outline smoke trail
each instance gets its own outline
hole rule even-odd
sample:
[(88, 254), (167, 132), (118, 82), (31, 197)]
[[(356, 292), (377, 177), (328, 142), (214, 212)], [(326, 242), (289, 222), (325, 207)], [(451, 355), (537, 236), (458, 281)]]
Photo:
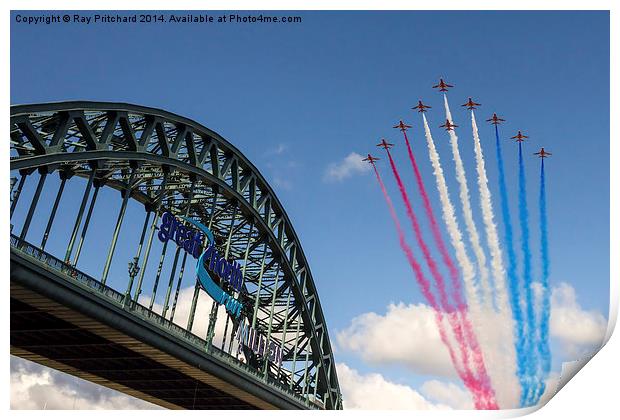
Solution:
[(490, 191), (489, 191), (484, 159), (476, 121), (474, 113), (472, 109), (471, 117), (476, 163), (476, 167), (478, 178), (478, 185), (480, 198), (480, 202), (487, 241), (491, 256), (491, 265), (495, 282), (496, 301), (499, 311), (509, 311), (504, 277), (505, 273), (502, 258), (502, 254), (495, 224)]
[(386, 149), (392, 171), (400, 192), (403, 201), (405, 205), (407, 215), (412, 225), (415, 235), (417, 243), (421, 250), (427, 264), (435, 281), (439, 296), (442, 311), (447, 313), (450, 325), (460, 349), (463, 366), (467, 374), (471, 375), (469, 364), (468, 348), (464, 338), (461, 324), (457, 314), (454, 309), (453, 305), (449, 302), (444, 280), (439, 270), (435, 261), (431, 255), (428, 247), (423, 238), (419, 223), (411, 205), (410, 200), (389, 149)]
[(474, 148), (476, 160), (476, 170), (478, 174), (478, 187), (480, 198), (480, 207), (482, 211), (482, 218), (484, 223), (487, 242), (491, 255), (491, 267), (493, 272), (496, 307), (499, 313), (499, 325), (506, 328), (499, 328), (502, 335), (500, 353), (502, 358), (501, 367), (501, 376), (500, 381), (509, 389), (514, 390), (519, 388), (515, 378), (517, 362), (516, 358), (514, 329), (515, 325), (506, 289), (506, 281), (501, 249), (494, 220), (493, 205), (489, 188), (483, 153), (475, 115), (472, 109), (471, 114), (472, 131), (474, 140)]
[(517, 389), (515, 374), (516, 358), (514, 343), (514, 322), (508, 300), (505, 278), (505, 272), (502, 257), (502, 253), (496, 228), (490, 190), (489, 190), (484, 158), (474, 111), (472, 109), (471, 116), (472, 130), (473, 134), (478, 186), (480, 198), (480, 202), (487, 241), (491, 256), (491, 266), (493, 271), (496, 306), (499, 313), (498, 323), (500, 327), (498, 332), (502, 333), (500, 354), (503, 360), (497, 368), (501, 370), (500, 374), (502, 383), (507, 385), (508, 389), (512, 390)]
[[(479, 275), (480, 284), (482, 292), (482, 302), (481, 309), (486, 319), (492, 315), (492, 290), (489, 281), (489, 274), (486, 265), (486, 257), (483, 249), (480, 244), (480, 239), (478, 231), (474, 221), (471, 207), (465, 169), (460, 154), (456, 132), (453, 128), (452, 130), (448, 130), (453, 158), (455, 163), (456, 175), (459, 186), (459, 196), (463, 212), (466, 228), (476, 259)], [(482, 327), (481, 323), (478, 328), (479, 334), (482, 338), (486, 356), (489, 361), (489, 366), (492, 371), (495, 380), (501, 380), (503, 376), (501, 373), (502, 367), (502, 363), (495, 360), (495, 352), (490, 348), (491, 340), (489, 339), (490, 331)], [(447, 120), (452, 124), (453, 121), (448, 102), (447, 95), (444, 94), (444, 106)]]
[(525, 373), (526, 389), (521, 398), (522, 405), (531, 405), (534, 374), (534, 370), (537, 363), (537, 355), (534, 348), (535, 334), (534, 326), (535, 320), (534, 306), (532, 292), (531, 263), (531, 254), (529, 244), (529, 229), (528, 224), (529, 218), (527, 206), (527, 200), (525, 174), (522, 152), (522, 145), (519, 141), (519, 214), (521, 233), (521, 248), (523, 255), (523, 275), (525, 294), (527, 333), (525, 336), (525, 347), (527, 360), (525, 368)]
[(550, 301), (550, 292), (548, 280), (549, 274), (548, 242), (547, 227), (546, 196), (545, 183), (544, 158), (541, 158), (540, 183), (539, 209), (540, 247), (542, 266), (542, 278), (541, 282), (542, 290), (542, 304), (540, 316), (540, 324), (538, 348), (541, 359), (541, 372), (539, 372), (539, 380), (538, 387), (533, 398), (533, 404), (537, 403), (545, 390), (545, 380), (549, 373), (551, 366), (551, 358), (548, 339), (549, 331)]
[[(406, 130), (401, 130), (403, 134), (407, 147), (409, 159), (414, 172), (417, 185), (422, 198), (426, 215), (430, 223), (432, 233), (437, 246), (444, 262), (448, 268), (450, 275), (454, 299), (460, 309), (466, 306), (462, 299), (462, 294), (458, 270), (453, 261), (447, 249), (441, 234), (438, 223), (431, 205), (429, 197), (427, 192), (407, 135)], [(467, 314), (463, 309), (462, 313), (465, 317), (464, 322), (466, 326), (466, 331), (470, 331), (469, 336), (473, 335), (471, 322), (467, 318)], [(489, 369), (493, 368), (489, 365)]]
[(455, 250), (456, 257), (462, 273), (466, 291), (467, 299), (470, 309), (474, 310), (479, 307), (479, 302), (477, 290), (475, 282), (473, 281), (475, 273), (473, 265), (468, 257), (459, 227), (455, 215), (454, 208), (449, 197), (447, 186), (437, 151), (425, 115), (422, 114), (429, 155), (433, 168), (442, 207), (442, 215), (445, 223), (453, 246)]
[[(429, 197), (423, 182), (421, 174), (418, 166), (405, 130), (402, 130), (407, 147), (409, 158), (415, 174), (416, 182), (422, 198), (426, 215), (430, 223), (432, 233), (437, 246), (444, 262), (448, 268), (450, 275), (455, 296), (460, 296), (462, 292), (460, 283), (458, 270), (451, 258), (441, 234), (438, 223), (431, 205)], [(460, 298), (455, 300), (459, 302)]]
[(525, 346), (525, 327), (522, 313), (521, 302), (521, 296), (517, 271), (517, 262), (513, 239), (513, 232), (511, 220), (509, 204), (505, 178), (504, 166), (498, 129), (497, 125), (495, 125), (496, 143), (496, 156), (498, 164), (500, 198), (501, 202), (502, 215), (504, 223), (504, 240), (507, 251), (508, 263), (509, 296), (513, 315), (516, 338), (515, 342), (517, 375), (521, 385), (521, 393), (520, 400), (521, 402), (527, 388), (525, 380), (525, 372), (527, 361), (527, 356)]
[[(474, 326), (480, 326), (480, 312), (478, 295), (476, 285), (474, 281), (474, 268), (467, 255), (461, 233), (455, 215), (453, 206), (449, 197), (448, 190), (438, 154), (425, 115), (422, 114), (429, 154), (430, 159), (433, 167), (442, 207), (442, 215), (448, 231), (463, 277), (467, 299)], [(486, 378), (486, 370), (483, 362), (480, 358), (482, 354), (472, 332), (472, 334), (468, 334), (468, 339), (473, 346), (474, 355), (477, 355), (476, 365)], [(484, 334), (484, 331), (477, 330), (478, 335)], [(459, 301), (459, 307), (463, 306)], [(492, 389), (489, 382), (488, 387)], [(460, 290), (457, 297), (460, 296)]]
[(478, 396), (481, 394), (479, 386), (472, 375), (467, 375), (460, 366), (453, 349), (446, 334), (443, 322), (443, 315), (439, 308), (437, 302), (430, 289), (430, 284), (424, 274), (420, 265), (413, 254), (412, 250), (406, 242), (404, 233), (397, 216), (394, 207), (380, 175), (374, 163), (372, 163), (373, 169), (387, 205), (398, 235), (400, 247), (404, 252), (411, 267), (414, 272), (416, 279), (424, 297), (429, 303), (434, 311), (440, 337), (442, 341), (448, 350), (450, 358), (457, 373), (474, 397), (474, 401), (476, 409), (484, 409), (489, 406)]
[[(454, 129), (448, 131), (454, 160), (456, 169), (456, 177), (459, 184), (459, 195), (463, 211), (466, 228), (469, 235), (470, 242), (474, 251), (480, 276), (480, 284), (482, 288), (482, 297), (483, 307), (488, 310), (492, 302), (492, 291), (489, 282), (488, 270), (486, 266), (486, 256), (480, 244), (479, 234), (474, 222), (470, 201), (465, 171), (458, 146), (458, 139)], [(447, 95), (444, 94), (444, 102), (446, 117), (451, 124), (453, 122), (447, 99)]]

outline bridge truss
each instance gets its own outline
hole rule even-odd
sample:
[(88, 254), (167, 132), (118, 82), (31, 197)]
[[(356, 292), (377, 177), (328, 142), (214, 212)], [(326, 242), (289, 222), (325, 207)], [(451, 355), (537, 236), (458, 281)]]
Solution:
[[(205, 352), (217, 354), (232, 365), (276, 388), (291, 394), (310, 408), (341, 409), (342, 401), (327, 328), (312, 275), (298, 238), (281, 204), (259, 171), (232, 145), (215, 132), (191, 120), (161, 110), (120, 103), (64, 102), (11, 107), (11, 252), (26, 252), (47, 262), (54, 260), (56, 268), (72, 275), (75, 281), (90, 282), (116, 300), (124, 310), (145, 312), (158, 320), (158, 327), (172, 329)], [(192, 256), (177, 246), (157, 243), (157, 225), (164, 211), (199, 220), (213, 231), (220, 254), (241, 265), (244, 275), (244, 321), (283, 349), (283, 363), (279, 365), (239, 350), (235, 337), (239, 324), (211, 300), (206, 331), (197, 331), (196, 309), (206, 301), (203, 291), (195, 279)], [(104, 189), (120, 191), (114, 223), (104, 226), (98, 225), (97, 215), (98, 198)], [(88, 256), (88, 242), (105, 240), (109, 238), (106, 255)], [(118, 241), (120, 236), (134, 238), (135, 247), (131, 255), (120, 254)], [(193, 295), (180, 318), (179, 293), (187, 287), (193, 287)], [(32, 224), (37, 212), (45, 214), (45, 228), (38, 237), (34, 237)], [(49, 251), (51, 240), (60, 229), (66, 232), (66, 246)], [(43, 204), (41, 198), (51, 177), (56, 177), (53, 199)], [(128, 219), (128, 207), (137, 205), (144, 210), (140, 220)], [(73, 200), (71, 217), (59, 213), (63, 200)], [(65, 193), (70, 183), (78, 183), (79, 194), (69, 197)], [(116, 277), (118, 264), (129, 267), (123, 280)], [(93, 257), (103, 266), (101, 272), (92, 273)], [(28, 188), (31, 199), (22, 197)]]

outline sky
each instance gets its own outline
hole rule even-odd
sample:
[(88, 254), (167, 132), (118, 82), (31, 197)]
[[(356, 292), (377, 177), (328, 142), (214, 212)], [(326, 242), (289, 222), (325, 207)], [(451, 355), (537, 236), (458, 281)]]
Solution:
[[(409, 134), (436, 212), (440, 208), (419, 117), (410, 109), (420, 98), (433, 107), (427, 114), (441, 158), (453, 203), (457, 203), (457, 187), (447, 135), (437, 127), (444, 121), (441, 96), (430, 87), (441, 77), (455, 86), (448, 95), (458, 132), (476, 220), (481, 230), (469, 115), (460, 105), (470, 97), (482, 104), (477, 115), (496, 217), (501, 232), (493, 128), (482, 121), (495, 112), (508, 121), (500, 127), (513, 223), (517, 223), (517, 146), (507, 138), (521, 130), (531, 137), (524, 145), (535, 273), (539, 273), (537, 218), (539, 161), (530, 154), (542, 147), (554, 154), (546, 163), (551, 271), (556, 326), (552, 328), (555, 372), (561, 359), (589, 340), (571, 335), (572, 322), (589, 322), (596, 332), (607, 315), (609, 296), (609, 16), (607, 12), (288, 12), (280, 15), (302, 16), (301, 24), (72, 24), (28, 25), (11, 20), (11, 104), (80, 100), (125, 102), (159, 108), (193, 119), (219, 133), (250, 159), (272, 185), (295, 227), (312, 271), (330, 332), (341, 382), (377, 384), (376, 374), (386, 383), (403, 385), (427, 398), (454, 407), (462, 402), (443, 402), (433, 381), (446, 379), (436, 369), (425, 373), (423, 365), (430, 348), (418, 348), (417, 341), (403, 345), (403, 354), (366, 353), (358, 343), (400, 334), (399, 320), (425, 316), (424, 302), (403, 255), (375, 178), (356, 156), (371, 152), (383, 158), (378, 166), (397, 205), (397, 192), (383, 153), (374, 146), (383, 136), (396, 145), (393, 153), (416, 205), (421, 202), (414, 193), (412, 176), (400, 133), (391, 128), (400, 118), (414, 126)], [(113, 224), (120, 200), (109, 190), (97, 212)], [(60, 234), (49, 241), (51, 249), (67, 241)], [(93, 228), (97, 235), (108, 234), (105, 221)], [(127, 213), (141, 224), (140, 210), (134, 206)], [(124, 262), (110, 276), (127, 275)], [(67, 192), (79, 200), (82, 186)], [(90, 243), (90, 253), (97, 254), (99, 244)], [(100, 270), (101, 261), (83, 261)], [(119, 255), (128, 240), (121, 240)], [(56, 193), (50, 187), (47, 201)], [(407, 223), (400, 205), (401, 222)]]

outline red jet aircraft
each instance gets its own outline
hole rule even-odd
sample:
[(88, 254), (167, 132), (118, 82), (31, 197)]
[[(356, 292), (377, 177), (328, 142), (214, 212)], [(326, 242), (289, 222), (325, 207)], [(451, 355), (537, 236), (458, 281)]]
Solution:
[(381, 159), (374, 157), (369, 154), (367, 154), (367, 157), (361, 160), (368, 162), (372, 164), (377, 161)]
[(439, 91), (443, 91), (447, 92), (448, 90), (448, 88), (452, 88), (454, 86), (444, 82), (444, 80), (440, 78), (440, 80), (438, 84), (433, 86), (433, 88), (439, 88)]
[(381, 147), (387, 150), (393, 146), (393, 144), (389, 143), (384, 139), (382, 139), (380, 143), (375, 146), (380, 147)]
[(405, 124), (401, 119), (398, 124), (394, 126), (393, 127), (393, 128), (397, 128), (401, 131), (404, 132), (408, 129), (412, 127), (412, 126)]
[(548, 152), (546, 152), (544, 148), (540, 148), (542, 149), (538, 152), (533, 154), (543, 159), (546, 157), (551, 156), (552, 154)]
[(491, 118), (486, 120), (486, 121), (491, 123), (492, 124), (496, 125), (500, 124), (506, 120), (499, 118), (495, 112)]
[(419, 113), (420, 112), (426, 112), (426, 108), (427, 109), (431, 108), (431, 106), (424, 105), (420, 99), (418, 102), (418, 105), (412, 108), (413, 109), (417, 109)]
[(454, 130), (455, 127), (458, 127), (458, 125), (453, 124), (448, 120), (446, 120), (445, 124), (439, 126), (442, 128), (444, 128), (448, 131)]
[(466, 107), (471, 110), (476, 109), (476, 107), (481, 106), (481, 104), (479, 103), (474, 102), (471, 97), (469, 97), (467, 103), (466, 103), (461, 106)]
[(522, 134), (520, 130), (519, 130), (517, 135), (512, 137), (511, 138), (511, 139), (515, 139), (516, 142), (522, 142), (525, 140), (523, 139), (530, 138), (527, 136)]

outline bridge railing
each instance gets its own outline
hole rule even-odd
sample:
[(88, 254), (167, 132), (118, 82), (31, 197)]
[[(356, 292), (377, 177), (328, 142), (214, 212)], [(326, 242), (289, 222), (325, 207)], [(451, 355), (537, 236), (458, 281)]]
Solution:
[(56, 272), (61, 274), (73, 283), (85, 288), (117, 306), (137, 316), (141, 319), (166, 331), (175, 337), (228, 364), (233, 366), (237, 369), (293, 398), (309, 408), (322, 408), (320, 401), (315, 402), (300, 395), (292, 392), (290, 388), (269, 377), (265, 377), (262, 373), (233, 356), (210, 344), (205, 340), (140, 304), (130, 299), (125, 295), (117, 291), (52, 255), (31, 244), (15, 235), (11, 234), (10, 241), (11, 248), (35, 260)]

